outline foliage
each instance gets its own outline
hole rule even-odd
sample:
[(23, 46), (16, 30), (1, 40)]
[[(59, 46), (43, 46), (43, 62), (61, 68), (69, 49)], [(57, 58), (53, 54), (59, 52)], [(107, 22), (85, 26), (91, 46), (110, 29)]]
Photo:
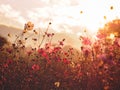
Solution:
[(8, 43), (6, 38), (5, 38), (1, 36), (0, 37), (0, 47), (2, 47), (6, 44)]
[[(25, 33), (29, 32), (26, 29), (26, 32), (23, 31), (21, 35), (17, 37), (16, 38), (15, 42), (9, 46), (3, 47), (1, 48), (0, 57), (0, 89), (3, 90), (35, 90), (118, 90), (120, 85), (119, 86), (120, 80), (120, 47), (120, 39), (115, 37), (115, 39), (111, 39), (110, 41), (106, 41), (106, 36), (99, 33), (96, 37), (98, 38), (94, 41), (92, 41), (92, 39), (86, 36), (81, 36), (80, 39), (82, 45), (80, 51), (68, 46), (64, 46), (65, 39), (64, 38), (56, 43), (57, 44), (52, 44), (51, 39), (54, 35), (54, 33), (49, 33), (48, 31), (49, 27), (48, 27), (45, 32), (38, 46), (38, 48), (32, 48), (34, 47), (29, 48), (25, 46), (23, 42), (24, 40), (24, 39), (19, 37), (23, 37)], [(44, 38), (48, 38), (48, 41), (44, 43), (42, 42), (46, 39)], [(38, 31), (33, 30), (33, 34), (34, 33)], [(34, 39), (35, 42), (40, 41)], [(27, 41), (28, 37), (26, 40), (24, 41)], [(85, 34), (87, 33), (86, 31)], [(43, 48), (42, 46), (43, 43)]]
[(118, 37), (120, 37), (120, 19), (116, 19), (112, 21), (105, 24), (104, 28), (99, 30), (100, 32), (104, 32), (105, 34), (110, 35), (112, 33), (113, 33)]

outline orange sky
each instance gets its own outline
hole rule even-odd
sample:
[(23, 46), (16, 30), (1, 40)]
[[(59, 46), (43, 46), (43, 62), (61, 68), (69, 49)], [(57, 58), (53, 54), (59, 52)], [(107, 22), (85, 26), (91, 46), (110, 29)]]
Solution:
[[(81, 30), (84, 28), (88, 29), (91, 32), (95, 32), (97, 31), (99, 27), (101, 27), (107, 22), (117, 18), (120, 18), (120, 0), (0, 0), (0, 22), (1, 24), (5, 24), (11, 26), (20, 27), (18, 28), (23, 28), (24, 23), (25, 23), (28, 21), (32, 21), (35, 25), (36, 29), (38, 27), (45, 28), (47, 25), (50, 20), (52, 23), (51, 29), (52, 29), (58, 32), (78, 33), (81, 33)], [(110, 8), (112, 5), (113, 9), (111, 10)], [(106, 16), (107, 17), (105, 21), (104, 16)], [(79, 12), (83, 11), (82, 12), (82, 13)]]

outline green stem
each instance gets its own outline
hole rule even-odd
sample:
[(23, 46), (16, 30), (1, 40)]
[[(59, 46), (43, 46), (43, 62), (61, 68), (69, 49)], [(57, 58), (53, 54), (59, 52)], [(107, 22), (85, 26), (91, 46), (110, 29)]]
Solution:
[(46, 30), (44, 35), (43, 36), (42, 41), (40, 43), (38, 47), (40, 48), (46, 36), (47, 31), (48, 33), (49, 25), (51, 24), (49, 24)]

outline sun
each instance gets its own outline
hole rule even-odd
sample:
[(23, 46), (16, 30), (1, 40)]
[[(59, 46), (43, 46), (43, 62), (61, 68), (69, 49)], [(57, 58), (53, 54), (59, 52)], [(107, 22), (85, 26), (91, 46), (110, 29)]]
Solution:
[(90, 2), (86, 0), (87, 1), (84, 1), (81, 5), (82, 8), (81, 8), (79, 12), (80, 12), (80, 20), (81, 24), (85, 26), (88, 30), (88, 31), (92, 33), (96, 33), (99, 29), (99, 28), (103, 28), (106, 23), (116, 18), (117, 15), (118, 17), (118, 9), (119, 7), (117, 3), (113, 2), (106, 2), (102, 0), (98, 1), (94, 1), (94, 0)]
[[(81, 15), (80, 21), (81, 25), (85, 27), (91, 34), (93, 34), (97, 32), (98, 32), (99, 28), (105, 27), (104, 26), (106, 22), (106, 21), (103, 16), (104, 15), (99, 14), (95, 15), (94, 13), (90, 13), (90, 11), (89, 11), (85, 13), (81, 13), (84, 15)], [(90, 10), (90, 9), (89, 8), (89, 10)]]

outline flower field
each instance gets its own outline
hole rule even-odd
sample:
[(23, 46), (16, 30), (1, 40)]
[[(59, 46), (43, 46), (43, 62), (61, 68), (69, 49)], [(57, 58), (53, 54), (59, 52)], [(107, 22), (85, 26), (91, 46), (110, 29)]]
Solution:
[[(96, 38), (94, 41), (89, 37), (86, 35), (79, 38), (81, 43), (80, 48), (77, 50), (71, 46), (71, 47), (64, 48), (66, 47), (64, 44), (66, 40), (63, 36), (63, 39), (58, 41), (58, 43), (54, 44), (50, 41), (54, 38), (54, 33), (49, 33), (49, 25), (51, 25), (51, 23), (49, 23), (48, 27), (44, 33), (42, 38), (41, 40), (34, 38), (33, 37), (33, 42), (36, 42), (40, 41), (39, 44), (37, 48), (29, 48), (24, 45), (24, 44), (28, 39), (29, 38), (24, 38), (24, 34), (30, 32), (28, 31), (33, 31), (33, 33), (39, 36), (38, 32), (35, 30), (33, 30), (34, 25), (29, 22), (30, 23), (26, 24), (25, 28), (21, 35), (17, 36), (14, 43), (5, 44), (5, 46), (1, 45), (0, 50), (0, 90), (119, 90), (120, 88), (120, 39), (119, 37), (115, 37), (113, 36), (112, 38), (108, 37), (109, 36), (104, 33), (100, 32), (97, 33)], [(45, 38), (49, 39), (44, 43), (45, 39)]]

